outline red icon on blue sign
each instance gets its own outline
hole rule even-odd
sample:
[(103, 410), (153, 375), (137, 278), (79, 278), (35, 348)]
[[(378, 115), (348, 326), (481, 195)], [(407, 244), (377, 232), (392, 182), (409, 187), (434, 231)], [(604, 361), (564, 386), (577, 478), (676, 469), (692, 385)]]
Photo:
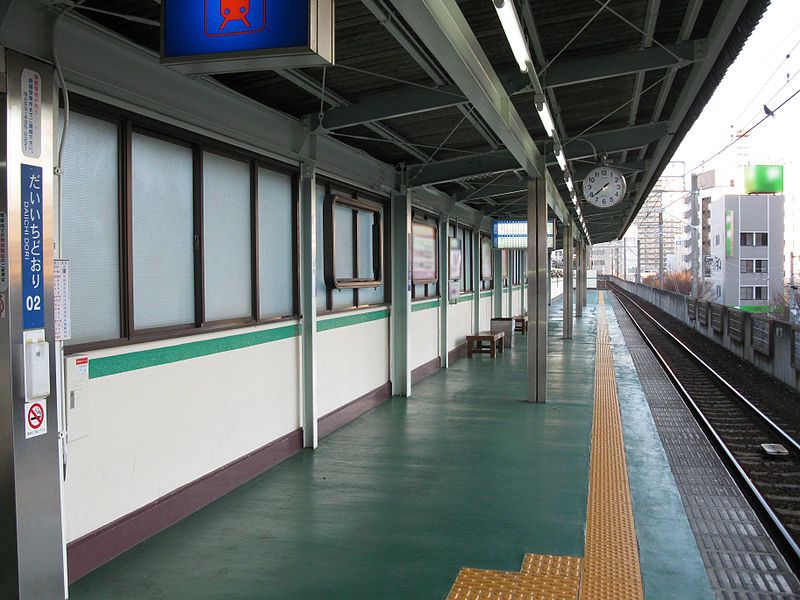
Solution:
[(259, 32), (264, 30), (266, 26), (266, 0), (205, 0), (205, 34), (211, 37), (233, 35), (241, 35)]

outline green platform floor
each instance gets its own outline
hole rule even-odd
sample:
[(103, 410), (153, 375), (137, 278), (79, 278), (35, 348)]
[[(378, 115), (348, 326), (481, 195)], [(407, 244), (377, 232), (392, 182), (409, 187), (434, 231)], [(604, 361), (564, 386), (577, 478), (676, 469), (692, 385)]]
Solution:
[[(518, 337), (514, 349), (493, 360), (484, 355), (458, 361), (416, 385), (410, 399), (394, 398), (324, 439), (318, 450), (302, 452), (77, 582), (70, 590), (73, 600), (130, 598), (209, 599), (444, 599), (461, 566), (518, 571), (525, 552), (579, 556), (583, 555), (593, 394), (597, 293), (591, 293), (583, 318), (576, 320), (572, 342), (561, 341), (561, 304), (555, 300), (550, 315), (548, 405), (526, 404), (526, 339)], [(653, 468), (629, 457), (637, 525), (643, 523), (640, 543), (650, 546), (642, 555), (647, 598), (668, 598), (678, 583), (703, 585), (704, 572), (673, 483), (665, 459), (654, 462), (667, 502), (656, 502), (647, 491), (652, 485)], [(642, 422), (651, 457), (657, 456), (661, 446), (635, 391), (635, 382), (627, 381), (636, 410), (622, 410), (627, 427)], [(678, 562), (666, 569), (659, 567), (658, 557)], [(675, 547), (665, 547), (658, 538), (661, 532)], [(618, 376), (632, 377), (627, 370), (618, 368)]]

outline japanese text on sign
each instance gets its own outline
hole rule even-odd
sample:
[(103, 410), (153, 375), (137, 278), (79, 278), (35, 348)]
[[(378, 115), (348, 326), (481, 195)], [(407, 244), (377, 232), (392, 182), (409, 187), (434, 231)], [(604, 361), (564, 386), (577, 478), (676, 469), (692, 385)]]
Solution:
[(23, 329), (44, 329), (44, 286), (43, 249), (43, 175), (41, 167), (22, 164), (21, 169), (21, 229), (23, 325)]
[(0, 292), (6, 291), (8, 283), (7, 243), (7, 222), (6, 213), (0, 210)]
[(22, 150), (24, 155), (29, 158), (39, 158), (41, 153), (41, 78), (38, 73), (26, 68), (22, 73), (21, 89), (22, 97)]

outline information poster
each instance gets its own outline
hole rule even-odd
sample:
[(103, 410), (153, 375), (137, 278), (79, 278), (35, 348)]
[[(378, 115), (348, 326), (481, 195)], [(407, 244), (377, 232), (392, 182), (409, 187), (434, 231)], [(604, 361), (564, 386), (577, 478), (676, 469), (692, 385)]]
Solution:
[(491, 280), (493, 276), (493, 270), (492, 257), (493, 249), (491, 241), (487, 238), (483, 237), (481, 239), (481, 280)]
[(452, 281), (460, 281), (462, 278), (462, 272), (463, 256), (462, 241), (459, 239), (451, 237), (449, 240), (449, 279)]
[(437, 271), (436, 232), (436, 226), (423, 223), (418, 223), (414, 222), (412, 226), (412, 279), (414, 284), (427, 283), (434, 283), (437, 279)]

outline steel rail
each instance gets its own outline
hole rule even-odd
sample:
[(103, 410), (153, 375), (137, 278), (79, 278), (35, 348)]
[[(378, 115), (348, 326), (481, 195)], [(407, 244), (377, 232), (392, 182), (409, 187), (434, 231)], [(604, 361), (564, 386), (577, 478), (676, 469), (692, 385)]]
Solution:
[[(721, 438), (659, 350), (624, 303), (619, 303), (659, 362), (667, 375), (700, 425), (709, 441), (725, 464), (729, 473), (749, 499), (751, 505), (761, 517), (761, 522), (773, 533), (772, 537), (792, 570), (796, 573), (800, 573), (800, 548), (729, 448)], [(775, 428), (788, 438), (784, 432), (743, 396), (701, 359), (620, 288), (614, 285), (613, 292), (628, 299), (635, 306), (707, 370), (726, 385), (727, 389), (734, 392), (737, 398), (744, 399), (748, 407), (755, 409), (756, 414), (762, 416), (769, 429)], [(792, 440), (793, 447), (797, 447), (797, 443)]]

